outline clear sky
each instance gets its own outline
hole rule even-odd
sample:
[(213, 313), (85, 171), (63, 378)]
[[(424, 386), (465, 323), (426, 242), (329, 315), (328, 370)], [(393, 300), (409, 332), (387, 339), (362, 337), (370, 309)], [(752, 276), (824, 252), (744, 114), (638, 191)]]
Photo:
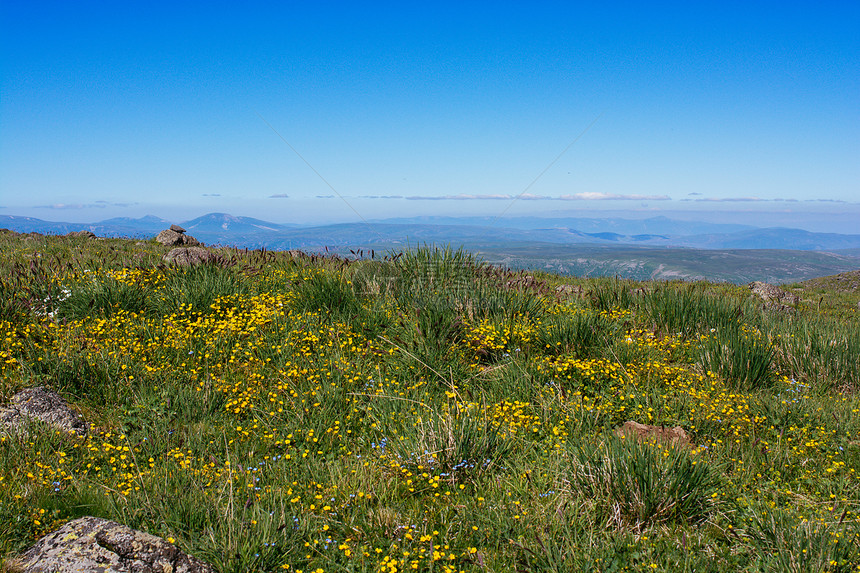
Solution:
[(364, 218), (442, 214), (582, 216), (660, 214), (860, 233), (860, 2), (579, 3), (573, 2), (344, 3), (332, 2), (50, 2), (3, 0), (0, 4), (0, 213), (79, 222), (151, 214), (178, 221), (215, 211), (285, 222), (355, 221)]

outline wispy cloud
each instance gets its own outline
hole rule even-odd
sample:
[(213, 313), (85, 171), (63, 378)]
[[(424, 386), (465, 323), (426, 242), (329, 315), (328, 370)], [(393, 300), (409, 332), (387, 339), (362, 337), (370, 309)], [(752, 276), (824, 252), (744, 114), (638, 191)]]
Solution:
[(430, 196), (425, 195), (399, 196), (362, 196), (361, 198), (395, 199), (400, 198), (408, 200), (433, 201), (472, 201), (489, 200), (493, 201), (502, 200), (549, 201), (609, 200), (650, 201), (661, 201), (672, 200), (668, 195), (617, 194), (594, 192), (585, 192), (576, 194), (564, 195), (556, 197), (544, 195), (526, 194), (517, 196), (509, 194), (465, 194)]
[(715, 197), (707, 197), (705, 198), (696, 199), (697, 202), (764, 202), (769, 200), (757, 197), (729, 197), (725, 198)]
[(217, 193), (205, 193), (201, 195), (204, 197), (221, 197), (221, 194)]
[(661, 201), (672, 200), (668, 195), (649, 195), (627, 194), (617, 194), (598, 192), (583, 192), (570, 195), (562, 195), (558, 199), (568, 201), (587, 200), (628, 200), (641, 201), (645, 200), (652, 201)]
[(138, 202), (121, 203), (106, 201), (108, 200), (98, 200), (94, 202), (100, 207), (104, 206), (119, 207), (129, 207), (133, 206), (138, 205)]
[(704, 197), (695, 199), (685, 198), (679, 201), (684, 202), (693, 201), (707, 203), (789, 203), (810, 202), (815, 202), (841, 204), (847, 204), (851, 202), (839, 199), (822, 198), (818, 199), (804, 199), (802, 200), (794, 198), (765, 198), (750, 196), (752, 197)]
[(548, 196), (530, 194), (526, 193), (519, 196), (518, 199), (521, 200), (551, 200), (555, 198)]
[(274, 194), (269, 196), (268, 198), (279, 199), (284, 199), (289, 198), (289, 194), (285, 194), (281, 193), (283, 194)]
[(317, 195), (316, 198), (321, 199), (334, 199), (335, 197), (335, 195)]
[(460, 194), (456, 195), (428, 196), (406, 196), (405, 199), (410, 200), (491, 200), (508, 200), (513, 199), (513, 196), (504, 194), (494, 195), (481, 195)]
[(81, 203), (74, 204), (56, 203), (57, 204), (45, 205), (39, 205), (32, 207), (39, 209), (66, 210), (75, 210), (97, 208), (105, 208), (107, 205), (103, 203), (79, 204)]

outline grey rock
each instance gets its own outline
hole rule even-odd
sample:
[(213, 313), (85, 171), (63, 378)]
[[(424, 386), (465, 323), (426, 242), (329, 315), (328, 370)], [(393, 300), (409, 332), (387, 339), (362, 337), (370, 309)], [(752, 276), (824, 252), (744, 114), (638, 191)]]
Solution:
[(800, 301), (797, 296), (778, 287), (761, 281), (756, 281), (747, 286), (753, 293), (758, 295), (763, 300), (767, 302), (777, 302), (781, 304), (795, 304)]
[(3, 426), (13, 433), (21, 431), (30, 421), (39, 421), (66, 432), (74, 432), (80, 436), (86, 435), (88, 431), (88, 424), (77, 414), (70, 409), (66, 401), (55, 392), (47, 388), (39, 386), (22, 390), (13, 396), (8, 407), (0, 409), (0, 430)]
[(164, 257), (165, 262), (182, 266), (191, 266), (216, 260), (217, 256), (205, 248), (199, 247), (181, 247), (172, 249)]
[(190, 236), (171, 229), (167, 229), (160, 232), (156, 237), (156, 241), (164, 245), (171, 246), (193, 246), (200, 245), (200, 242)]
[(540, 292), (546, 290), (547, 286), (545, 281), (538, 280), (533, 275), (519, 275), (507, 281), (505, 287), (510, 290), (530, 290), (536, 292)]
[(106, 519), (87, 516), (70, 521), (58, 530), (41, 538), (17, 559), (16, 566), (24, 573), (80, 573), (84, 572), (103, 573), (215, 573), (215, 569), (210, 565), (183, 552), (167, 540)]
[(555, 291), (560, 295), (575, 295), (577, 296), (583, 294), (583, 288), (579, 286), (568, 284), (563, 284), (556, 287)]
[(80, 231), (73, 231), (66, 234), (65, 236), (70, 238), (74, 237), (97, 238), (96, 234), (88, 230), (82, 230)]
[(178, 233), (184, 233), (187, 231), (179, 225), (173, 224), (170, 226), (170, 230), (174, 231)]
[(161, 244), (171, 246), (181, 244), (183, 235), (175, 231), (168, 229), (162, 231), (156, 236), (155, 240)]
[(795, 307), (800, 301), (799, 297), (774, 285), (759, 281), (755, 281), (748, 285), (749, 289), (763, 300), (766, 308), (786, 312), (793, 312)]

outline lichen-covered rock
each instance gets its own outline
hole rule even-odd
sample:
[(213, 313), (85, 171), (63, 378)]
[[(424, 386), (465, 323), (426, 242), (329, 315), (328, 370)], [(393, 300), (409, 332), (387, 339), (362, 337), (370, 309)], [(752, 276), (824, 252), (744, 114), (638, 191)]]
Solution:
[(66, 234), (65, 236), (70, 238), (75, 237), (93, 238), (97, 238), (96, 234), (88, 230), (83, 230), (79, 231), (73, 231)]
[(748, 287), (753, 293), (757, 295), (765, 302), (765, 306), (774, 310), (787, 311), (795, 310), (793, 308), (800, 300), (797, 296), (774, 285), (760, 281), (756, 281), (749, 284)]
[(657, 442), (663, 444), (669, 444), (677, 446), (690, 446), (689, 434), (680, 426), (670, 427), (643, 424), (633, 421), (627, 421), (621, 426), (617, 428), (615, 432), (617, 436), (632, 438), (640, 442)]
[(216, 573), (212, 566), (183, 552), (163, 538), (133, 529), (113, 521), (94, 517), (83, 517), (67, 523), (58, 530), (41, 538), (33, 546), (20, 556), (15, 564), (24, 573), (74, 573), (90, 572), (107, 573)]
[(583, 288), (579, 286), (568, 284), (563, 284), (555, 287), (555, 292), (561, 295), (571, 295), (578, 296), (583, 293)]
[(191, 266), (216, 260), (217, 256), (205, 248), (199, 247), (182, 247), (175, 248), (168, 252), (164, 257), (165, 262), (182, 266)]
[(13, 396), (8, 406), (0, 409), (0, 425), (13, 432), (18, 432), (31, 421), (40, 421), (63, 431), (75, 433), (82, 436), (88, 432), (88, 424), (77, 414), (70, 409), (66, 401), (55, 392), (47, 388), (39, 386), (22, 390)]
[(178, 233), (185, 233), (186, 231), (185, 229), (178, 225), (174, 224), (172, 224), (169, 229)]
[(199, 241), (183, 232), (179, 232), (171, 228), (163, 230), (156, 236), (155, 240), (160, 243), (167, 246), (195, 246), (200, 245)]

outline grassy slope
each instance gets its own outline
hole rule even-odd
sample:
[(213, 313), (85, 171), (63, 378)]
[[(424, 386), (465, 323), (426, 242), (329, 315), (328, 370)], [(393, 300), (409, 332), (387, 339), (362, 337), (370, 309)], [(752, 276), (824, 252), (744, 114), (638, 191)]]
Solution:
[[(392, 260), (349, 263), (338, 259), (224, 251), (222, 263), (193, 269), (158, 268), (164, 248), (150, 242), (0, 236), (0, 370), (0, 404), (24, 386), (52, 385), (95, 425), (85, 440), (34, 427), (28, 437), (0, 437), (0, 555), (12, 555), (71, 517), (100, 515), (173, 539), (185, 549), (227, 571), (324, 570), (820, 571), (856, 571), (860, 508), (859, 291), (846, 289), (836, 295), (824, 282), (792, 285), (803, 300), (793, 314), (766, 312), (745, 288), (726, 285), (566, 279), (573, 293), (556, 294), (561, 277), (543, 274), (531, 279), (481, 266), (464, 253), (417, 251)], [(613, 437), (613, 428), (628, 419), (687, 428), (696, 447), (691, 450), (641, 446)]]

